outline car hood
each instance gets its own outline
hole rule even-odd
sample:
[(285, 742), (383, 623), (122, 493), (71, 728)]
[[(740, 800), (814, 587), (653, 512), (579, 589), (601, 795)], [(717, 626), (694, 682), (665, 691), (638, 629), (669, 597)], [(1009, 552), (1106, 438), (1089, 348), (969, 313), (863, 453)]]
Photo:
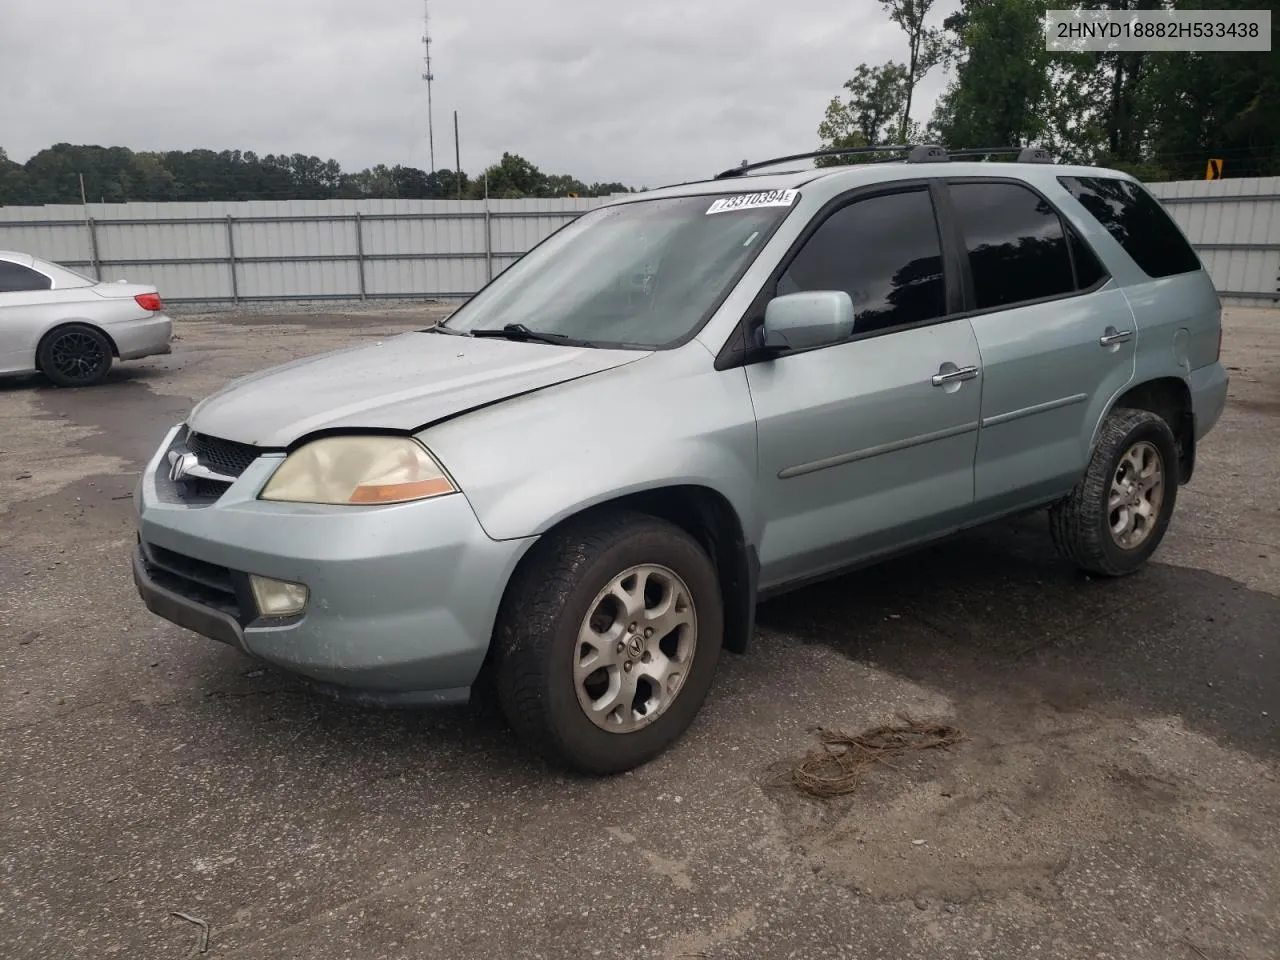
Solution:
[(633, 362), (647, 354), (643, 351), (583, 348), (421, 332), (413, 332), (370, 344), (305, 358), (237, 379), (196, 405), (187, 421), (191, 431), (270, 448), (286, 447), (310, 433), (337, 428), (382, 429), (412, 431), (468, 410)]

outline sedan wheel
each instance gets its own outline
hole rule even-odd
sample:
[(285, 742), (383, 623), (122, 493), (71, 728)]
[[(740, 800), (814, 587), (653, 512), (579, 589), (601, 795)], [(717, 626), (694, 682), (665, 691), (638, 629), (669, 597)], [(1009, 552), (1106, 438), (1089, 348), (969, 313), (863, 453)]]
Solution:
[(37, 358), (39, 369), (56, 385), (66, 387), (97, 385), (106, 377), (112, 363), (112, 347), (105, 335), (96, 329), (85, 325), (75, 324), (54, 329), (41, 343)]

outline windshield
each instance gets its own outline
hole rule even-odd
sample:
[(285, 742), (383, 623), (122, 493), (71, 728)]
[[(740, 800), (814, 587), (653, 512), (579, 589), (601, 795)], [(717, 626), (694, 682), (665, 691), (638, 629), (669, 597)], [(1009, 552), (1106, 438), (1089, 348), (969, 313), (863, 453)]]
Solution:
[(737, 197), (693, 196), (633, 202), (588, 212), (524, 256), (447, 320), (444, 326), (453, 332), (498, 331), (510, 324), (523, 325), (527, 333), (567, 338), (597, 346), (656, 348), (681, 340), (699, 327), (730, 283), (737, 278), (796, 200), (796, 191), (774, 191)]

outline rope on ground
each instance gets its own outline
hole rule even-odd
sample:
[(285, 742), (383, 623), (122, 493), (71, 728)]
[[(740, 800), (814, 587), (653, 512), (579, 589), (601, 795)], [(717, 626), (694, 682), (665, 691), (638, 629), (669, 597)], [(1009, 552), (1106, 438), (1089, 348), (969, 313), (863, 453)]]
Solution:
[(800, 790), (813, 796), (826, 798), (853, 792), (859, 784), (866, 769), (877, 762), (892, 767), (888, 760), (915, 751), (949, 747), (964, 740), (964, 734), (956, 727), (934, 721), (922, 721), (901, 713), (901, 723), (877, 726), (853, 736), (838, 730), (818, 729), (821, 745), (813, 750), (791, 771), (791, 782)]

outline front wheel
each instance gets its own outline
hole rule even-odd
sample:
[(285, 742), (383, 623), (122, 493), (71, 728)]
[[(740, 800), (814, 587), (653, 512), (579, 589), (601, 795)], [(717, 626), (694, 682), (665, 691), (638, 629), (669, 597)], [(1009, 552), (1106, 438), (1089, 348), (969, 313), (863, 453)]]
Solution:
[(709, 691), (723, 639), (723, 610), (716, 568), (699, 543), (683, 530), (663, 520), (641, 514), (616, 512), (567, 527), (538, 545), (505, 597), (495, 632), (494, 667), (502, 710), (520, 737), (550, 761), (578, 772), (598, 775), (620, 773), (652, 759), (682, 735), (695, 718)]
[(1106, 419), (1085, 476), (1068, 497), (1050, 509), (1050, 529), (1057, 550), (1086, 572), (1115, 578), (1140, 570), (1163, 539), (1173, 514), (1179, 482), (1176, 441), (1166, 420), (1149, 411), (1123, 408), (1114, 410)]

